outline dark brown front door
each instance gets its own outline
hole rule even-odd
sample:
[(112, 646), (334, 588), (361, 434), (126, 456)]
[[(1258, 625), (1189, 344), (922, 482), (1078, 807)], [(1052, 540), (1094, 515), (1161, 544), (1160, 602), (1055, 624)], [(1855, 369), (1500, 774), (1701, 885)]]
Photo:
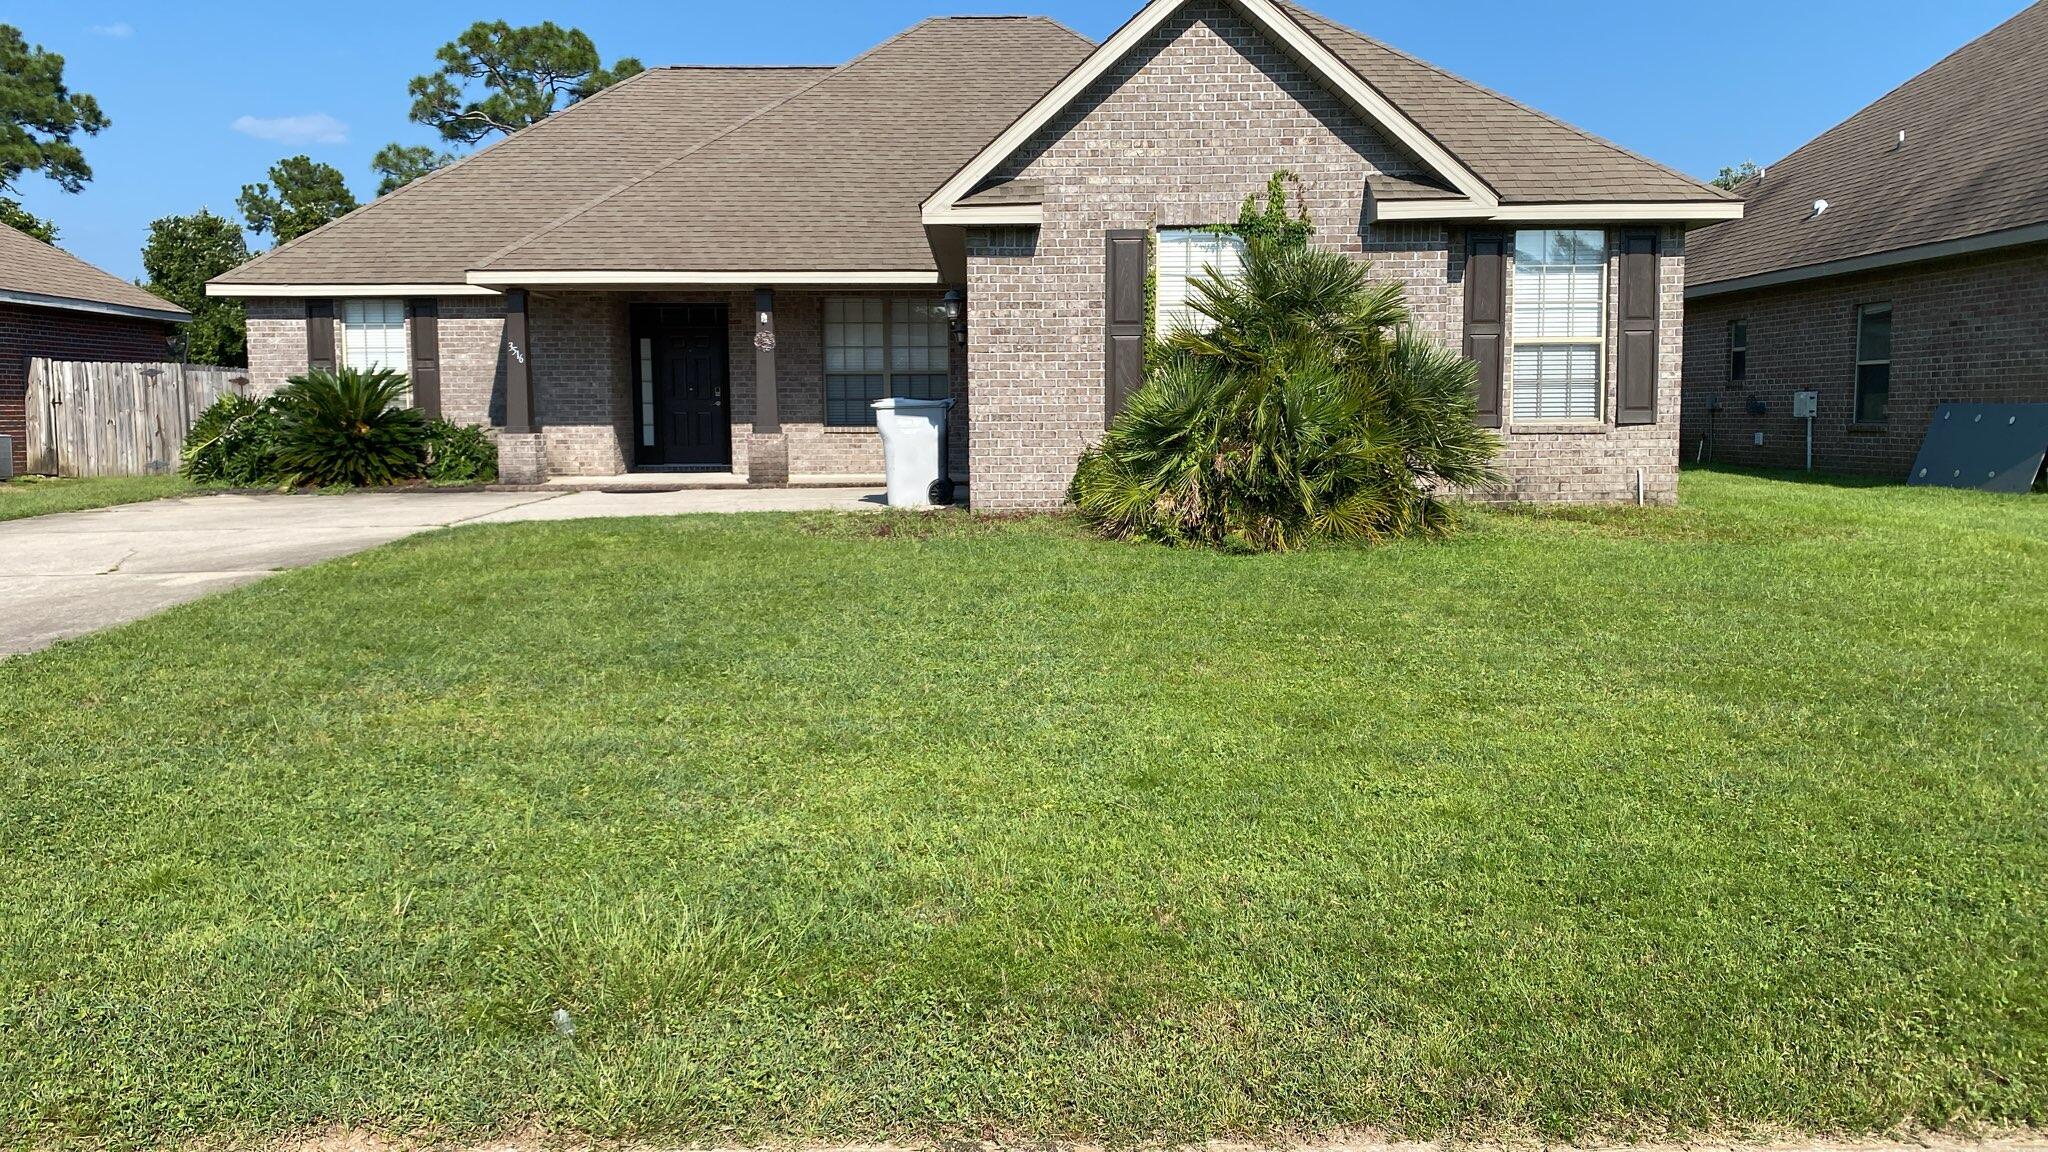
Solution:
[(636, 425), (640, 436), (636, 461), (639, 467), (710, 469), (731, 467), (728, 315), (724, 305), (652, 306), (635, 315), (635, 389), (642, 405)]

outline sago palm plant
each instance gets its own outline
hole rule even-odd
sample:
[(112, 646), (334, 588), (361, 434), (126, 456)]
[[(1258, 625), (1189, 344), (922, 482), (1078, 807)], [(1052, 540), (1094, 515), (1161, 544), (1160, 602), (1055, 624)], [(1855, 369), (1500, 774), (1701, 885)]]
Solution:
[(277, 456), (279, 468), (291, 484), (322, 486), (382, 486), (420, 477), (424, 466), (427, 424), (419, 410), (396, 405), (407, 389), (407, 377), (388, 370), (362, 371), (344, 368), (340, 373), (317, 371), (293, 379), (278, 395), (281, 418)]
[(1083, 457), (1069, 493), (1084, 520), (1108, 536), (1249, 551), (1284, 550), (1323, 540), (1358, 540), (1443, 532), (1449, 524), (1443, 492), (1495, 482), (1496, 438), (1475, 424), (1473, 365), (1410, 331), (1399, 285), (1373, 283), (1365, 266), (1341, 254), (1254, 236), (1240, 277), (1228, 283), (1208, 274), (1196, 281), (1192, 306), (1207, 324), (1170, 333), (1141, 388), (1098, 446)]

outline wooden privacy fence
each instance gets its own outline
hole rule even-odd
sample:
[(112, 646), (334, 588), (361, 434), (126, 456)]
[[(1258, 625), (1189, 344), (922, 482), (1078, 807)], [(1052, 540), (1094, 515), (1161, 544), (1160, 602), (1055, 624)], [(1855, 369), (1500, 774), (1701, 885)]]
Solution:
[(60, 361), (37, 358), (30, 361), (26, 399), (28, 472), (69, 477), (164, 474), (177, 471), (185, 438), (197, 417), (224, 394), (249, 395), (248, 370), (197, 365)]

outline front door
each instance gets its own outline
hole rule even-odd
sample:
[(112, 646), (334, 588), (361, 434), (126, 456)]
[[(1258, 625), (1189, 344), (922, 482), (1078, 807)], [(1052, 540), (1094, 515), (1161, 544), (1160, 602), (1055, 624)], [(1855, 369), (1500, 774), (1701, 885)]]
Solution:
[(650, 306), (636, 316), (635, 388), (640, 399), (638, 467), (721, 470), (731, 466), (728, 315), (724, 305)]

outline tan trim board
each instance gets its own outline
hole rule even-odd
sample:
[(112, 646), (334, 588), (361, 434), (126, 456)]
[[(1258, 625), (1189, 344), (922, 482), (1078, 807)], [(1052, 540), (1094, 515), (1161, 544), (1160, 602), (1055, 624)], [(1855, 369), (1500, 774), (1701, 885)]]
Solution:
[(568, 286), (620, 286), (761, 285), (935, 285), (942, 282), (937, 271), (517, 271), (494, 270), (468, 273), (470, 284), (503, 287)]
[(206, 295), (214, 297), (249, 298), (301, 297), (380, 297), (487, 296), (499, 293), (470, 284), (344, 284), (322, 283), (292, 284), (241, 284), (216, 282), (206, 284)]
[[(1474, 203), (1492, 206), (1498, 199), (1484, 182), (1269, 0), (1232, 0), (1239, 9), (1340, 92), (1381, 129)], [(950, 211), (1020, 147), (1190, 0), (1154, 0), (924, 203), (928, 223), (932, 212)]]
[(1940, 242), (1715, 282), (1687, 286), (1685, 293), (1687, 300), (1795, 283), (2013, 247), (2048, 241), (2048, 223)]
[(0, 303), (59, 310), (100, 314), (171, 323), (185, 323), (191, 320), (190, 314), (167, 303), (163, 310), (59, 296), (7, 290), (0, 290)]
[(990, 205), (944, 208), (927, 208), (922, 215), (925, 225), (1042, 225), (1044, 217), (1043, 205)]
[(1462, 201), (1418, 201), (1374, 202), (1371, 211), (1372, 221), (1474, 220), (1500, 222), (1560, 222), (1593, 221), (1612, 223), (1663, 222), (1707, 223), (1741, 219), (1744, 205), (1737, 201), (1687, 202), (1584, 202), (1482, 206)]

